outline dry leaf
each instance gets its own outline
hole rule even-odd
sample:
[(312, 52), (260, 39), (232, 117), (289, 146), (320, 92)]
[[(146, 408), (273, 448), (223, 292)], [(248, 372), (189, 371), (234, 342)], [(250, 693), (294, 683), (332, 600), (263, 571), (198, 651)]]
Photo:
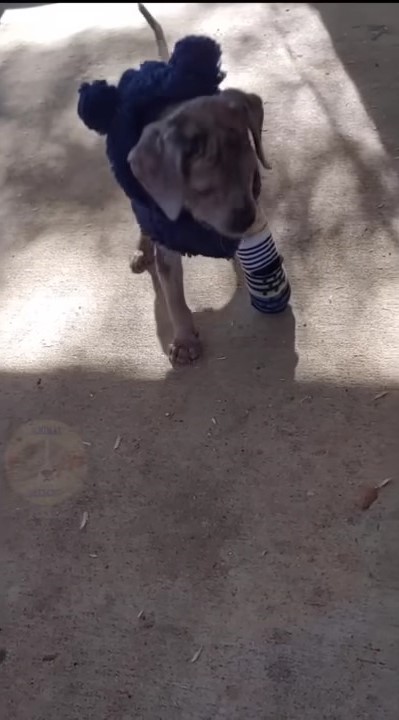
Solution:
[(383, 391), (374, 396), (374, 401), (376, 401), (385, 397), (388, 395), (388, 391)]
[(381, 490), (385, 487), (392, 481), (391, 477), (384, 479), (381, 483), (376, 486), (367, 488), (364, 493), (362, 502), (361, 503), (361, 508), (366, 511), (377, 499)]
[(202, 652), (203, 648), (202, 645), (194, 654), (190, 660), (190, 663), (195, 663), (199, 658)]
[(361, 503), (361, 509), (366, 510), (370, 508), (373, 503), (377, 500), (379, 493), (379, 489), (375, 487), (370, 487), (365, 490)]
[(82, 530), (84, 529), (87, 523), (88, 519), (88, 512), (86, 511), (84, 511), (82, 517), (79, 529)]
[(122, 439), (120, 435), (118, 435), (116, 439), (114, 444), (113, 449), (116, 450), (118, 449), (121, 443), (121, 439)]

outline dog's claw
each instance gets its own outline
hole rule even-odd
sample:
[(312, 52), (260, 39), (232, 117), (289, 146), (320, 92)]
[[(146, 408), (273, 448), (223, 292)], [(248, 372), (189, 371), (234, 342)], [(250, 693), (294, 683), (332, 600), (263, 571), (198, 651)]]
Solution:
[(187, 337), (180, 337), (175, 339), (169, 348), (169, 360), (173, 366), (183, 366), (191, 363), (198, 359), (201, 353), (201, 343), (197, 334), (193, 334)]

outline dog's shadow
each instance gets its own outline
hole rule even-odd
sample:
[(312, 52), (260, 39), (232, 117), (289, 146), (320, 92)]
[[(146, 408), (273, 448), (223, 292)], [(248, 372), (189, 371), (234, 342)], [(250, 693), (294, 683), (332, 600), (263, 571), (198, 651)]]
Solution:
[[(298, 358), (295, 348), (296, 325), (294, 316), (290, 305), (282, 314), (272, 315), (265, 315), (256, 311), (251, 307), (247, 288), (238, 262), (234, 258), (231, 262), (234, 269), (235, 283), (235, 290), (230, 300), (223, 308), (215, 310), (211, 308), (193, 312), (194, 322), (199, 331), (203, 346), (203, 357), (195, 364), (204, 366), (225, 360), (234, 360), (234, 367), (240, 372), (249, 367), (259, 370), (266, 369), (270, 380), (294, 380)], [(172, 337), (172, 330), (162, 290), (154, 266), (149, 270), (154, 290), (154, 309), (158, 340), (166, 356)], [(229, 369), (232, 363), (228, 362)]]

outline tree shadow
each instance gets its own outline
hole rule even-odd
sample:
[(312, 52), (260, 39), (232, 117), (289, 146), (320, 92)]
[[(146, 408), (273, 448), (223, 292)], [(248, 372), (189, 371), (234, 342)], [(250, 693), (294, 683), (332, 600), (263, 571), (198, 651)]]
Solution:
[[(385, 147), (392, 148), (395, 141), (394, 133), (390, 132), (391, 142), (386, 146), (387, 129), (396, 126), (395, 113), (386, 122), (386, 128), (380, 127), (377, 115), (370, 115), (378, 127), (376, 132), (358, 100), (345, 73), (345, 54), (353, 59), (356, 49), (352, 45), (345, 25), (348, 21), (347, 6), (325, 3), (318, 8), (327, 28), (330, 15), (340, 18), (342, 50), (337, 49), (338, 59), (343, 57), (344, 71), (340, 67), (316, 16), (307, 6), (284, 7), (277, 4), (264, 7), (264, 23), (269, 29), (270, 38), (256, 48), (252, 59), (254, 69), (263, 66), (267, 81), (258, 71), (254, 83), (255, 88), (263, 89), (265, 102), (264, 144), (274, 170), (264, 178), (264, 188), (269, 217), (278, 237), (283, 238), (283, 250), (289, 262), (294, 284), (301, 283), (299, 303), (308, 310), (323, 293), (344, 297), (356, 313), (362, 314), (365, 306), (351, 295), (348, 288), (353, 287), (362, 299), (379, 293), (384, 286), (392, 282), (398, 256), (399, 181), (396, 160), (385, 152)], [(276, 62), (266, 64), (265, 53), (273, 44)], [(370, 4), (356, 6), (358, 15), (370, 13)], [(358, 62), (364, 65), (368, 45), (358, 43), (363, 55)], [(388, 35), (384, 35), (370, 42), (372, 49)], [(348, 58), (348, 74), (353, 77), (353, 66)], [(396, 49), (392, 54), (391, 62), (394, 67)], [(388, 105), (380, 111), (389, 115)], [(371, 4), (378, 15), (379, 9)]]
[(397, 130), (399, 123), (399, 109), (395, 100), (395, 92), (393, 88), (395, 70), (399, 61), (399, 46), (397, 40), (399, 29), (399, 17), (396, 5), (392, 3), (347, 3), (311, 3), (318, 13), (330, 37), (337, 55), (358, 90), (364, 106), (378, 129), (379, 134), (389, 154), (393, 156), (398, 155), (398, 143)]

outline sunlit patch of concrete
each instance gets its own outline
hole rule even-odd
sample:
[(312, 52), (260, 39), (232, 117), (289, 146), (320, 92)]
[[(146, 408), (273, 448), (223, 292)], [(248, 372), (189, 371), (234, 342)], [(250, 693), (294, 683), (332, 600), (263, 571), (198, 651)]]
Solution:
[[(298, 380), (323, 379), (339, 383), (369, 381), (373, 375), (389, 381), (398, 379), (399, 336), (396, 279), (398, 271), (399, 183), (396, 169), (362, 101), (361, 95), (346, 71), (317, 12), (307, 4), (261, 4), (148, 3), (148, 7), (164, 25), (170, 46), (185, 32), (212, 34), (223, 46), (223, 67), (229, 72), (224, 85), (238, 85), (261, 94), (265, 102), (264, 144), (274, 169), (264, 175), (265, 201), (276, 241), (283, 252), (293, 288), (292, 303), (297, 321)], [(131, 279), (127, 265), (136, 231), (128, 206), (109, 173), (102, 141), (87, 131), (76, 119), (76, 88), (82, 78), (115, 77), (124, 69), (114, 57), (109, 67), (97, 50), (107, 38), (124, 38), (132, 31), (132, 64), (155, 54), (155, 40), (134, 4), (98, 4), (95, 11), (87, 3), (77, 6), (62, 3), (51, 6), (6, 11), (0, 25), (8, 116), (2, 120), (3, 160), (1, 169), (3, 206), (0, 210), (4, 231), (1, 296), (4, 310), (1, 322), (1, 362), (6, 368), (67, 362), (132, 364), (143, 373), (151, 367), (165, 373), (169, 367), (157, 341), (152, 285), (149, 277)], [(197, 259), (186, 262), (187, 297), (192, 308), (201, 313), (210, 307), (217, 313), (227, 309), (235, 294), (236, 279), (230, 263)], [(52, 106), (55, 90), (49, 69), (52, 58), (64, 68), (63, 74), (70, 96), (54, 111)], [(372, 176), (378, 180), (378, 196), (370, 199), (364, 195), (365, 178)], [(381, 223), (371, 211), (371, 202), (381, 209)], [(250, 329), (253, 317), (249, 309), (245, 319)], [(29, 123), (24, 112), (28, 101), (31, 110)], [(134, 39), (140, 39), (140, 53), (136, 53)]]

